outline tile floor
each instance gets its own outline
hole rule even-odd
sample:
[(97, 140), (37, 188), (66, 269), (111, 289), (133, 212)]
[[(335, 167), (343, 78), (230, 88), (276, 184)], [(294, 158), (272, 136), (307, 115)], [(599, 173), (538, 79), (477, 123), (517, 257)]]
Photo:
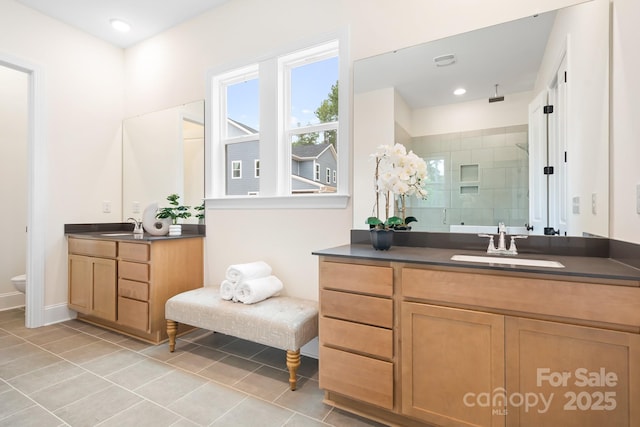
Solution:
[(289, 390), (284, 351), (204, 330), (196, 330), (178, 339), (175, 353), (169, 353), (167, 343), (154, 346), (75, 320), (31, 330), (24, 326), (24, 309), (14, 309), (0, 312), (0, 426), (64, 426), (139, 427), (234, 426), (285, 426), (289, 427), (340, 426), (378, 426), (382, 425), (322, 404), (323, 392), (317, 387), (318, 364), (316, 359), (303, 357), (299, 372), (298, 389), (294, 392)]

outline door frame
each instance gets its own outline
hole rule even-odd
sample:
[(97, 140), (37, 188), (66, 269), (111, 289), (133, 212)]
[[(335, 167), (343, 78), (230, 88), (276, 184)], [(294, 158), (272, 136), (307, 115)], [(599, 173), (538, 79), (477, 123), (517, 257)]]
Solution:
[(44, 116), (44, 74), (41, 67), (10, 55), (0, 53), (0, 65), (18, 71), (26, 73), (28, 77), (28, 179), (27, 236), (27, 260), (26, 273), (27, 277), (25, 298), (26, 304), (25, 326), (29, 328), (36, 328), (45, 324), (45, 309), (44, 300), (45, 278), (45, 238), (46, 180)]

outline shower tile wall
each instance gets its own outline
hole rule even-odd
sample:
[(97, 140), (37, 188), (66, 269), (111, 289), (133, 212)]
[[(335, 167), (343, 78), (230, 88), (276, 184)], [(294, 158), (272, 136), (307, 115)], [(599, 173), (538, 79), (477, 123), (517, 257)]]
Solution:
[(450, 225), (495, 225), (504, 221), (507, 225), (522, 226), (528, 221), (528, 128), (526, 124), (515, 126), (416, 137), (412, 138), (410, 146), (415, 153), (426, 160), (429, 168), (430, 182), (427, 186), (428, 196), (424, 201), (412, 198), (408, 204), (408, 215), (414, 215), (420, 220), (412, 226), (414, 230), (425, 231), (449, 231)]

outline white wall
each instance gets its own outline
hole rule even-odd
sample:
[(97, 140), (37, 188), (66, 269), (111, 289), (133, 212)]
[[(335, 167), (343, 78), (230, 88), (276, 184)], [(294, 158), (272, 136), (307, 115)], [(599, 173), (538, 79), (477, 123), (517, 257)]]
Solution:
[(433, 135), (502, 127), (525, 124), (528, 122), (528, 105), (534, 95), (531, 91), (506, 95), (504, 101), (488, 104), (487, 99), (414, 110), (412, 117), (412, 136)]
[(611, 133), (611, 183), (611, 214), (610, 229), (612, 238), (640, 244), (640, 215), (636, 210), (636, 189), (640, 182), (640, 79), (640, 52), (637, 41), (640, 37), (640, 31), (638, 27), (640, 14), (640, 3), (636, 0), (617, 0), (613, 3), (612, 64), (611, 84), (612, 92), (612, 99), (610, 119)]
[[(46, 150), (45, 170), (47, 198), (46, 202), (45, 247), (46, 253), (45, 284), (39, 284), (45, 291), (45, 306), (64, 304), (67, 298), (67, 271), (66, 240), (63, 233), (64, 223), (120, 221), (121, 215), (121, 145), (120, 125), (123, 115), (123, 51), (15, 2), (2, 0), (0, 4), (0, 54), (33, 64), (41, 70), (44, 78), (44, 135)], [(102, 214), (102, 200), (109, 200), (112, 204), (112, 214)]]
[[(353, 206), (353, 229), (366, 229), (370, 227), (364, 223), (369, 216), (379, 216), (373, 209), (375, 205), (374, 178), (375, 164), (370, 155), (380, 145), (392, 144), (395, 140), (394, 107), (395, 91), (391, 88), (378, 90), (355, 95), (353, 112), (354, 140), (368, 142), (364, 144), (358, 144), (353, 146), (353, 165), (357, 164), (361, 176), (353, 180), (353, 195), (357, 195), (358, 203)], [(385, 216), (382, 204), (379, 213), (380, 217)]]
[(27, 103), (28, 89), (28, 75), (23, 72), (0, 66), (0, 136), (0, 198), (5, 201), (4, 219), (0, 224), (0, 233), (3, 237), (0, 244), (0, 309), (24, 305), (24, 295), (17, 292), (11, 283), (10, 278), (26, 272), (27, 238), (26, 234), (27, 216), (27, 184), (28, 107)]

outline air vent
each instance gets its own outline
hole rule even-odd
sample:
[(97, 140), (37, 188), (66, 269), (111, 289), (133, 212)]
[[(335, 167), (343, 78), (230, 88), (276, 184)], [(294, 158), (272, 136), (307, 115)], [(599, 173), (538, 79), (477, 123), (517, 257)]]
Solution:
[(455, 63), (456, 62), (456, 58), (455, 54), (447, 54), (445, 55), (441, 55), (433, 58), (433, 60), (437, 67), (443, 67), (451, 65)]

